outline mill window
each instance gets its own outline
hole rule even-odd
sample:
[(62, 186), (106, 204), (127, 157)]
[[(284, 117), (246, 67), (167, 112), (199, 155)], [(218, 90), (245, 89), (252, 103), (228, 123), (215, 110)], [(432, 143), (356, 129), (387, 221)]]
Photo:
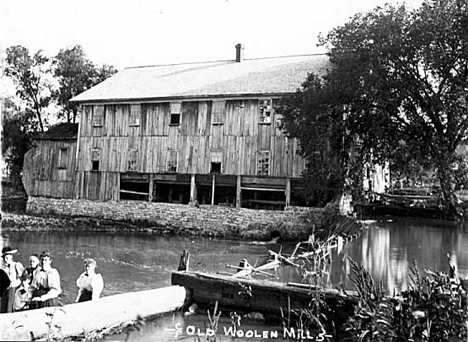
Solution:
[(91, 170), (94, 171), (99, 171), (100, 163), (100, 149), (92, 149), (91, 152)]
[(102, 127), (104, 122), (104, 106), (100, 105), (96, 105), (94, 108), (93, 114), (93, 118), (92, 123), (93, 127)]
[(128, 171), (137, 171), (137, 155), (138, 150), (136, 149), (130, 149), (128, 152)]
[(272, 106), (272, 102), (271, 98), (266, 100), (260, 100), (259, 103), (259, 114), (260, 114), (259, 118), (259, 122), (265, 124), (270, 124), (272, 119), (273, 111)]
[(171, 103), (170, 106), (171, 117), (170, 118), (170, 124), (173, 125), (180, 125), (181, 117), (181, 103)]
[(139, 105), (131, 105), (130, 108), (130, 116), (129, 125), (132, 126), (139, 126), (140, 124), (140, 111), (141, 105), (137, 104)]
[(170, 150), (169, 152), (168, 150), (168, 155), (166, 167), (166, 171), (169, 172), (177, 172), (178, 164), (178, 151), (176, 150)]
[(212, 124), (223, 124), (224, 122), (225, 109), (225, 105), (226, 101), (213, 101), (212, 108)]
[(270, 157), (270, 151), (259, 151), (257, 155), (257, 175), (261, 176), (265, 176), (269, 175)]
[(210, 172), (213, 173), (221, 173), (222, 171), (222, 151), (212, 151), (211, 154), (211, 167)]
[(59, 152), (58, 168), (61, 169), (65, 169), (67, 168), (68, 158), (68, 148), (61, 148)]

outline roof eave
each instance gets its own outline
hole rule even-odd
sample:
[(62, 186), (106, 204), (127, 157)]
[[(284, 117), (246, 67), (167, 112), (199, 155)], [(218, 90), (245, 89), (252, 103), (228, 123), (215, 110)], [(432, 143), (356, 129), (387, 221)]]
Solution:
[(181, 95), (175, 96), (153, 97), (129, 98), (113, 98), (95, 99), (77, 100), (71, 99), (70, 102), (74, 102), (78, 104), (93, 104), (116, 103), (153, 102), (169, 102), (174, 101), (189, 100), (193, 101), (198, 100), (204, 100), (216, 98), (216, 99), (225, 98), (232, 98), (234, 99), (258, 97), (280, 97), (288, 95), (294, 94), (294, 92), (273, 92), (269, 93), (254, 93), (232, 94), (201, 95)]

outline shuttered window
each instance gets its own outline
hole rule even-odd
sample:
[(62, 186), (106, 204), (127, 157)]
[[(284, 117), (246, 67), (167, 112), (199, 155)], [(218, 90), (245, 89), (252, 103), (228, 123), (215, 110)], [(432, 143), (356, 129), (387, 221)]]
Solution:
[(68, 148), (61, 148), (59, 152), (58, 168), (61, 169), (65, 169), (67, 168), (68, 160)]
[(212, 106), (212, 124), (223, 124), (224, 122), (225, 109), (225, 105), (226, 101), (213, 101)]
[(93, 127), (102, 127), (104, 124), (104, 106), (102, 105), (96, 105), (95, 107), (94, 105), (93, 118), (92, 123)]
[(140, 121), (141, 105), (139, 104), (137, 105), (131, 105), (130, 108), (130, 114), (129, 125), (132, 126), (138, 126), (140, 125)]
[(167, 161), (166, 166), (166, 171), (169, 172), (177, 172), (178, 164), (178, 151), (176, 150), (169, 150), (168, 153)]
[(128, 171), (137, 171), (137, 164), (138, 150), (136, 149), (130, 149), (128, 152), (128, 164), (127, 162), (128, 167)]

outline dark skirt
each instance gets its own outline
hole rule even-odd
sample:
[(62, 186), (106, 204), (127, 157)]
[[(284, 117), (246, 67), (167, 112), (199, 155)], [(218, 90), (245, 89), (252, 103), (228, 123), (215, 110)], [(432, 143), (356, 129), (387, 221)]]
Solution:
[[(59, 303), (58, 298), (53, 298), (43, 301), (32, 301), (31, 304), (29, 308), (32, 309), (37, 309), (46, 307), (50, 307), (59, 306)], [(41, 288), (40, 289), (36, 289), (33, 293), (32, 298), (41, 296), (45, 294), (49, 291), (49, 289)]]
[(92, 300), (92, 291), (83, 290), (83, 291), (80, 296), (78, 302), (82, 302)]
[(5, 290), (1, 299), (0, 313), (10, 313), (14, 311), (13, 308), (14, 308), (15, 298), (17, 287), (10, 287)]

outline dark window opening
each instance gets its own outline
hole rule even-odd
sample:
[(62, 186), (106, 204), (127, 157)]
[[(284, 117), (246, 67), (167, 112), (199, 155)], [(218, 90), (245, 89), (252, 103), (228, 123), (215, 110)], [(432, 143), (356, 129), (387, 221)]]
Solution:
[(281, 190), (277, 191), (271, 191), (249, 190), (242, 190), (242, 207), (247, 208), (255, 209), (278, 210), (284, 210), (285, 204), (285, 192)]
[(219, 162), (211, 162), (211, 168), (210, 172), (213, 173), (221, 173), (221, 163)]
[(180, 125), (180, 114), (171, 114), (170, 123), (172, 125)]
[(92, 166), (91, 170), (94, 171), (99, 171), (99, 160), (93, 160), (92, 162)]
[(121, 181), (120, 186), (120, 200), (133, 200), (148, 201), (149, 195), (148, 191), (149, 191), (149, 182)]

